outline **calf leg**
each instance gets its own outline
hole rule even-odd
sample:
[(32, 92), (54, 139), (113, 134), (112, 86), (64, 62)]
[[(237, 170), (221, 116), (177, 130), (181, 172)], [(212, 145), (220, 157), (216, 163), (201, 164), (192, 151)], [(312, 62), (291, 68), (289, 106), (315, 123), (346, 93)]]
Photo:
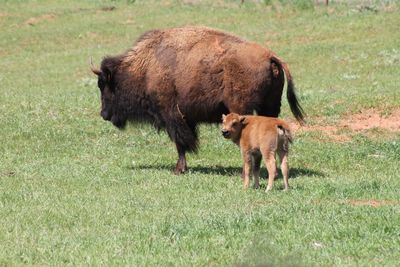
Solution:
[(273, 184), (276, 174), (276, 169), (275, 152), (273, 151), (268, 151), (265, 153), (263, 153), (263, 155), (268, 172), (268, 184), (266, 190), (266, 192), (271, 190), (273, 186)]
[(281, 163), (281, 169), (283, 177), (284, 183), (284, 190), (287, 191), (289, 187), (288, 182), (288, 174), (289, 170), (288, 163), (288, 152), (286, 151), (280, 150), (282, 151), (278, 151), (278, 153)]
[(261, 159), (261, 155), (257, 154), (254, 154), (252, 158), (252, 163), (253, 163), (252, 167), (254, 176), (254, 183), (253, 187), (256, 189), (260, 188), (259, 187), (259, 181), (260, 169)]
[(248, 151), (244, 151), (242, 150), (243, 168), (243, 185), (246, 190), (249, 186), (250, 177), (251, 169), (251, 156), (249, 152)]

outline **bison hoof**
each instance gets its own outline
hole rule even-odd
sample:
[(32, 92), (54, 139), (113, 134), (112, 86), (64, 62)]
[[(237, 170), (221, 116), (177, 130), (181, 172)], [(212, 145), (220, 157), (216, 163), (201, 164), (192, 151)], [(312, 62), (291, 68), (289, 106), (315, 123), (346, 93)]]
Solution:
[(177, 168), (179, 167), (175, 168), (174, 174), (177, 175), (184, 174), (187, 170), (187, 168)]

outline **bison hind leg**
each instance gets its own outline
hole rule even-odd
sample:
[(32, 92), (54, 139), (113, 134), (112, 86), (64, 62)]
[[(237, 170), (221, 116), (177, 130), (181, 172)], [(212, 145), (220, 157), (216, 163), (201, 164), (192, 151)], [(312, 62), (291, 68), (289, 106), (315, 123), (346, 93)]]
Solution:
[(281, 89), (278, 85), (272, 92), (267, 92), (266, 96), (262, 97), (262, 102), (257, 106), (256, 110), (258, 115), (272, 117), (278, 117), (280, 113), (281, 109), (281, 99), (283, 86)]
[(260, 101), (256, 109), (258, 114), (262, 116), (274, 117), (278, 117), (280, 113), (281, 109), (281, 103), (284, 86), (284, 74), (283, 70), (279, 66), (279, 70), (276, 65), (272, 71), (272, 79), (270, 83), (265, 84), (262, 88), (258, 97)]

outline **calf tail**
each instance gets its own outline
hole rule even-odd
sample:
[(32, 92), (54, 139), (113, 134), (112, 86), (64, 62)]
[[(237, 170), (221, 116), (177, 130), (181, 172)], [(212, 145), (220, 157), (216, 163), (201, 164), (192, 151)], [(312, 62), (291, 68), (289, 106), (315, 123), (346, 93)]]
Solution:
[(287, 97), (289, 104), (291, 110), (297, 121), (302, 125), (306, 124), (305, 123), (304, 116), (305, 118), (305, 113), (300, 104), (296, 95), (294, 83), (290, 72), (286, 63), (277, 56), (274, 53), (271, 58), (272, 62), (276, 63), (279, 66), (284, 70), (288, 84), (287, 89)]
[(283, 124), (278, 124), (278, 135), (280, 135), (281, 136), (277, 138), (283, 141), (280, 142), (282, 142), (281, 144), (284, 151), (289, 151), (289, 143), (291, 143), (293, 142), (293, 138), (290, 130), (288, 126), (289, 125)]
[(284, 134), (287, 139), (290, 143), (293, 143), (293, 137), (290, 130), (289, 129), (285, 129), (284, 132)]

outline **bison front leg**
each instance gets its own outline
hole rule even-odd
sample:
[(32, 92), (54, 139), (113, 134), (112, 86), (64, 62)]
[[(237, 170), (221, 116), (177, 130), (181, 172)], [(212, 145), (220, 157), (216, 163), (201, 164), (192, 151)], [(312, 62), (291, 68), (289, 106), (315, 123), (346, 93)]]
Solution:
[(171, 120), (171, 124), (168, 125), (167, 130), (171, 140), (175, 142), (178, 154), (178, 161), (177, 161), (174, 173), (177, 174), (181, 174), (187, 171), (187, 165), (185, 156), (186, 152), (193, 152), (197, 151), (198, 140), (197, 136), (196, 125), (189, 124), (185, 121), (184, 117), (177, 116)]
[(185, 157), (186, 151), (183, 146), (176, 143), (176, 147), (178, 152), (178, 161), (177, 161), (174, 173), (177, 175), (182, 174), (185, 172), (186, 172), (187, 168), (186, 155)]

